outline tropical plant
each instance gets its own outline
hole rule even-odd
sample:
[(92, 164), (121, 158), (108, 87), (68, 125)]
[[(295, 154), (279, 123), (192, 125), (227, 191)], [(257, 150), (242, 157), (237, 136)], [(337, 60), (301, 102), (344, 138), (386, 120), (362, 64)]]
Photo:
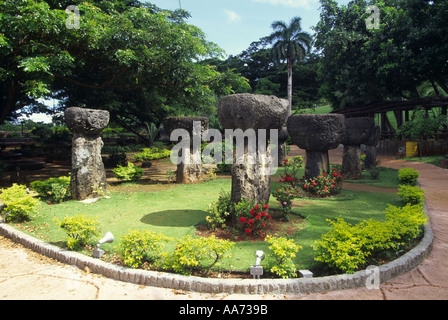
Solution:
[(311, 48), (312, 37), (307, 32), (303, 32), (301, 26), (301, 17), (293, 17), (291, 20), (289, 25), (283, 21), (274, 21), (271, 26), (274, 32), (266, 38), (268, 41), (273, 44), (272, 54), (277, 63), (279, 63), (286, 60), (288, 75), (288, 97), (290, 112), (292, 107), (292, 83), (293, 65), (295, 61), (303, 61)]

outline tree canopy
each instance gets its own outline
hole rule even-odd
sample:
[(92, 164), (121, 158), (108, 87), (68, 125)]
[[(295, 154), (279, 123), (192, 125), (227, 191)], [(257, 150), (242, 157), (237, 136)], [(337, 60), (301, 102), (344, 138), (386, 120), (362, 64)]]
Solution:
[[(206, 40), (201, 29), (186, 23), (188, 13), (182, 10), (170, 11), (159, 9), (153, 5), (127, 0), (101, 1), (64, 1), (12, 0), (0, 2), (0, 52), (2, 64), (0, 69), (1, 87), (1, 121), (23, 107), (33, 107), (32, 112), (42, 107), (39, 98), (54, 97), (61, 101), (64, 106), (76, 106), (110, 110), (113, 120), (130, 129), (152, 122), (159, 123), (169, 114), (210, 113), (215, 103), (215, 97), (231, 93), (238, 88), (247, 86), (247, 80), (231, 71), (219, 72), (215, 67), (198, 62), (207, 57), (219, 57), (224, 52), (214, 44)], [(66, 22), (74, 17), (65, 11), (67, 5), (76, 5), (79, 10), (79, 28), (67, 28)]]
[[(320, 68), (320, 77), (323, 83), (321, 91), (336, 109), (364, 103), (386, 100), (392, 98), (410, 98), (419, 96), (419, 87), (429, 82), (436, 91), (448, 93), (447, 83), (448, 27), (446, 21), (448, 9), (448, 1), (412, 0), (353, 0), (345, 6), (340, 6), (333, 0), (321, 0), (321, 13), (319, 23), (315, 26), (316, 36), (316, 46), (321, 55)], [(372, 14), (365, 9), (370, 5), (376, 5), (379, 10), (379, 28), (368, 29), (365, 22)]]

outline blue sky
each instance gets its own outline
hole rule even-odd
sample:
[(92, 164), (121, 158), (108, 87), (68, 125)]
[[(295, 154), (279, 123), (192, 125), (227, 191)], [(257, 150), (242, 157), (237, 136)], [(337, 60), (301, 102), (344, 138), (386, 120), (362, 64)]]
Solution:
[[(293, 17), (298, 16), (302, 18), (302, 30), (313, 33), (311, 27), (317, 24), (319, 20), (319, 9), (320, 5), (318, 0), (149, 0), (150, 2), (163, 9), (175, 9), (179, 8), (179, 1), (183, 9), (187, 10), (192, 16), (187, 22), (198, 27), (206, 34), (207, 40), (214, 42), (228, 54), (236, 55), (247, 49), (252, 42), (270, 34), (272, 32), (271, 25), (272, 21), (282, 20), (288, 23)], [(340, 4), (347, 4), (350, 0), (336, 0)]]

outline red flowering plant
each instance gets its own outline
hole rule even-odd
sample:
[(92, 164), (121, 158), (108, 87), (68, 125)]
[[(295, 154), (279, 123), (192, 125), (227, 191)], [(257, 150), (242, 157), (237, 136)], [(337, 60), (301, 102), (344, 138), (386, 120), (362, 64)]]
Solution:
[(305, 180), (303, 187), (304, 190), (310, 194), (325, 197), (337, 194), (341, 192), (343, 181), (343, 175), (339, 172), (337, 168), (333, 168), (333, 170), (329, 174), (322, 172), (320, 176), (310, 179)]
[(237, 228), (239, 232), (246, 236), (255, 237), (261, 237), (265, 235), (263, 231), (268, 224), (272, 217), (268, 213), (269, 206), (266, 204), (261, 205), (259, 204), (254, 205), (254, 203), (249, 201), (246, 199), (242, 199), (242, 201), (235, 205), (235, 213), (239, 215), (237, 224)]
[(292, 201), (295, 197), (294, 193), (291, 191), (289, 186), (285, 184), (281, 185), (283, 186), (278, 187), (276, 191), (272, 192), (272, 194), (276, 199), (279, 203), (281, 207), (282, 214), (281, 218), (284, 220), (288, 220), (288, 216), (291, 212), (292, 206)]
[(299, 176), (299, 169), (302, 167), (303, 163), (303, 159), (300, 155), (296, 157), (287, 159), (284, 160), (284, 172), (279, 181), (281, 183), (285, 183), (291, 185), (291, 187), (295, 188), (300, 185), (299, 184), (300, 179)]

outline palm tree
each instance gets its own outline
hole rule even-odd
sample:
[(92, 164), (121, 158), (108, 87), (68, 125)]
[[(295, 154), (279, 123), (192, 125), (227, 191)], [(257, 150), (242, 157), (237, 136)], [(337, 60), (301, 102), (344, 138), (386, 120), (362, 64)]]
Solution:
[(305, 58), (311, 47), (312, 39), (311, 35), (306, 32), (303, 32), (301, 28), (301, 17), (293, 17), (289, 25), (283, 21), (274, 21), (271, 26), (274, 31), (267, 39), (270, 43), (273, 43), (273, 48), (272, 52), (274, 60), (278, 63), (282, 61), (286, 60), (288, 73), (288, 97), (290, 113), (292, 106), (292, 77), (293, 65), (295, 61), (303, 61)]

